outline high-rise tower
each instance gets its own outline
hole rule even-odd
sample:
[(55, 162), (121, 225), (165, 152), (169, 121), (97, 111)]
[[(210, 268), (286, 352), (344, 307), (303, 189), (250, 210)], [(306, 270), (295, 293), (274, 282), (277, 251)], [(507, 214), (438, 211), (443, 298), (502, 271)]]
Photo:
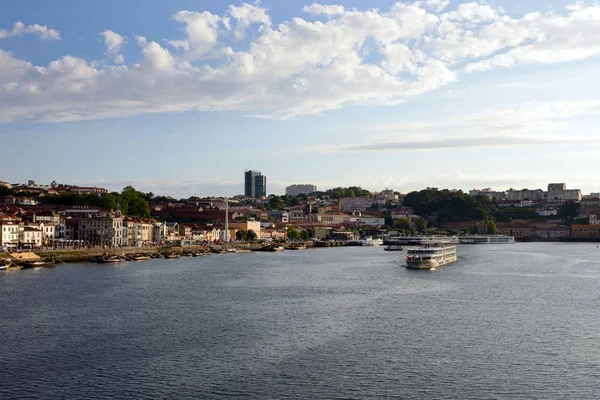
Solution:
[(247, 170), (245, 173), (245, 196), (252, 197), (262, 197), (266, 196), (266, 176), (263, 176), (260, 171)]

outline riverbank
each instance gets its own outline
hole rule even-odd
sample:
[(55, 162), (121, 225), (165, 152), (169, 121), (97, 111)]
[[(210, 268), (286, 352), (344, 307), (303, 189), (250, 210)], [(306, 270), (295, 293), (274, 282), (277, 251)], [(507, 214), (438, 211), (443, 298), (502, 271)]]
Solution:
[[(129, 257), (141, 253), (149, 255), (155, 255), (159, 253), (175, 253), (179, 254), (199, 252), (213, 252), (218, 253), (226, 248), (241, 251), (252, 251), (263, 247), (263, 244), (254, 244), (250, 243), (244, 244), (237, 243), (226, 246), (216, 244), (201, 246), (177, 247), (173, 246), (155, 247), (115, 248), (104, 249), (100, 248), (80, 249), (56, 249), (40, 250), (32, 251), (42, 259), (54, 259), (59, 262), (72, 263), (90, 262), (102, 256), (109, 255)], [(10, 253), (0, 253), (0, 259), (7, 259), (11, 258)], [(313, 242), (305, 242), (307, 248), (315, 247)]]

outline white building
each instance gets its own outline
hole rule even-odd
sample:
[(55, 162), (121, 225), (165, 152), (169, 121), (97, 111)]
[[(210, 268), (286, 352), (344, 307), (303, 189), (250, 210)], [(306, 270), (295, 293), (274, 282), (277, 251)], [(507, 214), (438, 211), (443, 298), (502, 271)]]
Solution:
[(350, 218), (350, 223), (354, 225), (363, 226), (370, 226), (372, 227), (385, 225), (385, 218), (373, 217), (354, 217)]
[(372, 206), (374, 202), (374, 199), (369, 197), (357, 197), (353, 198), (345, 198), (341, 199), (341, 205), (342, 211), (364, 211)]
[(19, 240), (19, 235), (20, 229), (19, 224), (11, 222), (4, 222), (0, 221), (0, 230), (1, 234), (0, 239), (0, 247), (8, 249), (15, 248), (17, 247)]
[(169, 234), (169, 230), (167, 226), (166, 222), (157, 222), (153, 224), (153, 242), (157, 244), (160, 244), (165, 242), (168, 238)]
[(309, 194), (317, 191), (317, 187), (316, 185), (308, 184), (295, 184), (286, 188), (286, 195), (293, 196), (297, 196), (301, 194)]
[(554, 216), (558, 214), (558, 211), (553, 207), (543, 207), (538, 209), (537, 210), (537, 214), (540, 216), (544, 216), (548, 217), (550, 216)]
[(19, 240), (21, 244), (27, 247), (36, 248), (40, 248), (43, 244), (43, 233), (41, 229), (35, 227), (29, 226), (24, 226), (20, 232), (19, 236)]
[(522, 201), (526, 200), (533, 201), (543, 201), (545, 197), (545, 193), (540, 189), (531, 190), (527, 189), (520, 190), (511, 190), (507, 191), (506, 199), (510, 201)]
[(392, 190), (387, 189), (381, 192), (375, 196), (375, 201), (376, 203), (384, 205), (389, 202), (396, 202), (399, 200), (399, 196)]
[(79, 220), (78, 235), (79, 236), (78, 240), (81, 240), (93, 246), (104, 246), (119, 247), (123, 245), (123, 218), (115, 216), (104, 216), (98, 217), (86, 218)]

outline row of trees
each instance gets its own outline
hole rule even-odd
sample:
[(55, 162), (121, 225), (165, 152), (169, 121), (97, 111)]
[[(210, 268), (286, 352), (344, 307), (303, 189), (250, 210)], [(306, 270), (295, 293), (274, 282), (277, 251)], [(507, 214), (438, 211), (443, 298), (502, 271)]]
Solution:
[(436, 219), (438, 223), (451, 221), (480, 220), (486, 221), (491, 219), (492, 214), (498, 210), (495, 206), (486, 196), (472, 196), (461, 191), (439, 190), (436, 188), (427, 188), (421, 191), (408, 193), (403, 200), (403, 205), (413, 208), (418, 216), (431, 217)]
[(339, 187), (327, 190), (326, 193), (329, 197), (334, 199), (345, 198), (352, 198), (356, 197), (369, 196), (370, 192), (367, 190), (357, 186), (350, 186), (352, 187), (345, 188)]
[(84, 194), (80, 195), (73, 193), (66, 193), (56, 196), (46, 196), (40, 197), (40, 201), (44, 204), (49, 204), (73, 206), (81, 206), (96, 207), (111, 210), (115, 210), (120, 209), (123, 214), (129, 215), (142, 218), (150, 218), (151, 214), (147, 199), (153, 194), (140, 192), (131, 186), (127, 186), (120, 192), (104, 193), (99, 195), (95, 194)]

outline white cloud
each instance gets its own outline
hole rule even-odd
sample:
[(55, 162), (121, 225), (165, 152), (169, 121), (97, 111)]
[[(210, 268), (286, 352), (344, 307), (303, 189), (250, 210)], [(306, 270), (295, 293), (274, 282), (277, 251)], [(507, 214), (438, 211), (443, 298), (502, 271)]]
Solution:
[(439, 12), (443, 10), (450, 4), (450, 0), (425, 0), (425, 4), (428, 8), (432, 9), (437, 12)]
[(202, 12), (180, 11), (173, 16), (174, 21), (186, 24), (186, 39), (182, 40), (174, 40), (168, 42), (174, 47), (190, 53), (194, 57), (202, 57), (216, 45), (218, 40), (218, 32), (220, 17), (209, 12)]
[(40, 24), (26, 25), (19, 21), (14, 24), (12, 31), (0, 29), (0, 39), (17, 36), (21, 36), (24, 34), (32, 34), (37, 36), (43, 40), (61, 40), (59, 32), (53, 29), (49, 29), (47, 26), (38, 25)]
[[(184, 26), (185, 37), (166, 39), (167, 47), (137, 35), (142, 61), (125, 65), (121, 51), (125, 37), (111, 31), (102, 32), (113, 66), (70, 56), (62, 57), (46, 66), (36, 66), (8, 52), (0, 52), (0, 122), (27, 119), (58, 121), (104, 118), (155, 112), (235, 110), (266, 118), (285, 118), (301, 115), (321, 113), (348, 105), (392, 105), (459, 80), (463, 73), (524, 64), (558, 63), (582, 59), (600, 53), (600, 6), (578, 3), (561, 14), (550, 12), (528, 14), (516, 19), (490, 4), (473, 2), (461, 4), (452, 11), (443, 11), (447, 5), (445, 0), (423, 0), (412, 3), (398, 2), (386, 10), (367, 10), (347, 9), (340, 5), (311, 4), (302, 9), (314, 20), (295, 18), (276, 24), (272, 23), (267, 10), (258, 3), (232, 6), (221, 16), (206, 12), (180, 11), (172, 17)], [(38, 25), (25, 26), (21, 24), (11, 31), (0, 31), (5, 36), (31, 32), (43, 38), (59, 38), (58, 32)], [(240, 39), (252, 31), (251, 40), (231, 42), (232, 37)]]
[(122, 54), (120, 54), (125, 41), (124, 37), (112, 31), (106, 30), (101, 33), (104, 38), (105, 44), (107, 48), (107, 54), (114, 58), (116, 64), (124, 64), (124, 58)]
[(271, 21), (266, 9), (259, 7), (257, 2), (255, 5), (244, 3), (240, 6), (235, 6), (233, 5), (229, 6), (228, 14), (238, 23), (234, 33), (237, 39), (243, 39), (247, 28), (254, 24), (264, 25), (266, 27), (271, 27)]
[[(582, 117), (600, 114), (600, 101), (574, 102), (526, 103), (514, 108), (499, 110), (488, 110), (484, 112), (442, 121), (407, 121), (395, 124), (377, 126), (373, 129), (379, 134), (369, 135), (366, 143), (314, 147), (308, 150), (322, 152), (430, 150), (468, 148), (486, 148), (514, 146), (526, 146), (575, 145), (580, 150), (582, 145), (599, 145), (600, 141), (596, 134), (597, 127), (591, 125), (587, 131), (571, 127), (569, 118)], [(576, 135), (565, 135), (565, 132), (579, 131)]]
[(317, 15), (322, 15), (333, 16), (345, 14), (345, 10), (344, 6), (338, 5), (324, 5), (313, 3), (312, 5), (303, 7), (303, 11), (310, 14)]
[(514, 131), (516, 127), (529, 131), (534, 131), (543, 126), (547, 127), (560, 120), (580, 116), (595, 114), (600, 114), (600, 100), (598, 101), (551, 102), (529, 102), (512, 108), (501, 110), (492, 110), (443, 121), (414, 121), (388, 125), (382, 125), (375, 127), (376, 131), (401, 133), (445, 132), (458, 129), (464, 132), (476, 132), (481, 135), (488, 133), (496, 134), (500, 131)]

